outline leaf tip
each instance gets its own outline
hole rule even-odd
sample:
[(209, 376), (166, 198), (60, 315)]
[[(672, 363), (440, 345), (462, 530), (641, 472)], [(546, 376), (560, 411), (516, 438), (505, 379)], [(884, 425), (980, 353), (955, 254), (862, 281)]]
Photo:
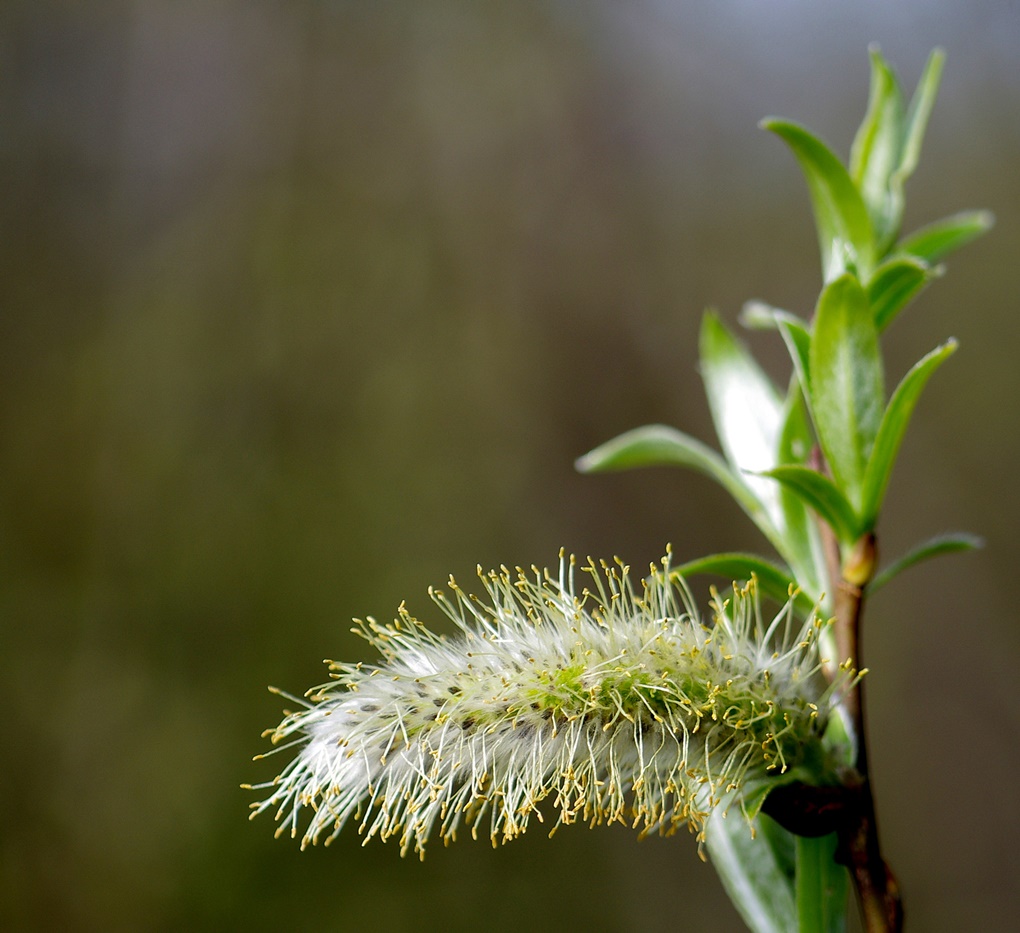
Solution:
[(982, 230), (986, 232), (994, 227), (996, 221), (994, 213), (989, 210), (980, 210), (975, 212), (974, 217), (976, 225), (980, 226)]
[(882, 53), (881, 46), (877, 41), (872, 41), (867, 47), (867, 51), (873, 66), (883, 72), (888, 73), (890, 69), (888, 63)]
[(766, 303), (756, 299), (745, 301), (738, 315), (738, 322), (747, 330), (759, 330), (774, 326), (774, 321), (772, 309)]

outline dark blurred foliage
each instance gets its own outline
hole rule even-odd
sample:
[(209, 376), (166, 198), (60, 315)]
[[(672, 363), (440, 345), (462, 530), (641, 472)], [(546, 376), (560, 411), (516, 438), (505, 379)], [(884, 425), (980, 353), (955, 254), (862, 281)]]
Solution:
[[(269, 779), (280, 761), (250, 763), (281, 711), (266, 683), (299, 692), (325, 678), (320, 658), (365, 656), (346, 620), (369, 612), (386, 619), (401, 600), (433, 622), (425, 588), (454, 572), (466, 584), (478, 564), (554, 562), (559, 547), (646, 564), (670, 541), (683, 559), (716, 549), (765, 547), (735, 507), (702, 477), (666, 471), (583, 478), (572, 472), (573, 458), (626, 428), (661, 420), (712, 437), (695, 364), (699, 313), (711, 303), (732, 323), (743, 299), (756, 296), (807, 313), (820, 284), (806, 192), (790, 154), (754, 124), (768, 112), (807, 122), (845, 153), (867, 98), (867, 42), (877, 39), (912, 87), (930, 46), (945, 44), (950, 60), (921, 169), (910, 189), (908, 227), (963, 208), (991, 207), (999, 218), (994, 234), (966, 250), (888, 336), (890, 380), (950, 333), (963, 347), (924, 397), (890, 493), (882, 546), (890, 557), (925, 535), (962, 527), (987, 536), (987, 550), (914, 570), (870, 605), (866, 646), (882, 831), (905, 890), (912, 930), (1015, 930), (1020, 822), (1016, 785), (1020, 700), (1012, 544), (1017, 523), (1020, 12), (1016, 3), (633, 2), (143, 2), (7, 2), (0, 9), (0, 592), (6, 745), (0, 777), (0, 927), (18, 930), (739, 930), (740, 924), (689, 836), (641, 841), (625, 829), (540, 832), (495, 852), (483, 841), (436, 847), (423, 864), (348, 832), (326, 852), (273, 841), (270, 819), (248, 824), (242, 781)], [(759, 334), (752, 341), (779, 378), (786, 372), (778, 341)]]

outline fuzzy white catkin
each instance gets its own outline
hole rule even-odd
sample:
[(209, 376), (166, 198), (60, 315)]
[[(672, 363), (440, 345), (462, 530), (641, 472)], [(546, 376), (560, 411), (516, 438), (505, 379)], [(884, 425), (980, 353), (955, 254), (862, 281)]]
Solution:
[(333, 682), (314, 689), (269, 735), (279, 751), (297, 746), (297, 754), (274, 781), (253, 786), (268, 793), (251, 815), (275, 808), (281, 831), (296, 836), (307, 809), (302, 845), (335, 838), (349, 819), (357, 820), (365, 839), (397, 837), (403, 854), (412, 848), (421, 853), (434, 830), (449, 842), (463, 824), (475, 835), (483, 825), (494, 843), (521, 835), (547, 798), (558, 815), (554, 827), (579, 819), (595, 824), (626, 820), (643, 831), (667, 832), (686, 822), (700, 836), (706, 815), (722, 801), (740, 800), (740, 791), (800, 764), (817, 749), (828, 712), (852, 673), (846, 670), (833, 686), (819, 676), (818, 619), (795, 623), (792, 602), (764, 626), (753, 585), (735, 591), (731, 602), (713, 601), (714, 625), (702, 624), (684, 583), (669, 576), (667, 559), (636, 585), (623, 563), (583, 566), (585, 586), (575, 584), (575, 560), (561, 557), (559, 572), (479, 571), (485, 596), (469, 596), (450, 578), (449, 593), (431, 590), (431, 597), (460, 630), (455, 638), (433, 634), (402, 606), (394, 623), (359, 622), (359, 630), (384, 656), (380, 665), (329, 663)]

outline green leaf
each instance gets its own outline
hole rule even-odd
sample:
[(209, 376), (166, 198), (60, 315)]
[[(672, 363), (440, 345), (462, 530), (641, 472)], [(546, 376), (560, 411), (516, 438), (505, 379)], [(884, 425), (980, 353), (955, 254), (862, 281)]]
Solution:
[(871, 222), (865, 204), (845, 167), (824, 143), (804, 128), (794, 123), (773, 118), (765, 120), (760, 125), (780, 136), (789, 146), (800, 163), (808, 185), (813, 205), (821, 253), (825, 281), (831, 281), (847, 271), (855, 271), (865, 282), (870, 276), (874, 261), (874, 246)]
[[(741, 343), (737, 341), (714, 313), (708, 311), (703, 318), (700, 336), (701, 371), (711, 412), (724, 453), (735, 470), (746, 474), (764, 471), (777, 464), (777, 449), (782, 416), (782, 402), (772, 383)], [(775, 486), (754, 476), (744, 476), (745, 481), (768, 511), (775, 525), (779, 526), (782, 516)]]
[(806, 411), (802, 387), (799, 379), (795, 373), (791, 379), (784, 407), (782, 429), (780, 434), (778, 464), (805, 464), (811, 456), (814, 443), (814, 439), (809, 418)]
[(680, 465), (694, 468), (711, 476), (726, 487), (733, 480), (741, 481), (730, 470), (720, 456), (701, 442), (673, 428), (663, 425), (650, 425), (628, 431), (594, 449), (577, 460), (575, 465), (580, 472), (595, 472), (667, 465)]
[[(791, 566), (799, 583), (813, 594), (820, 594), (827, 571), (817, 523), (801, 497), (780, 483), (780, 503), (783, 509), (784, 525), (789, 548)], [(805, 404), (800, 379), (794, 374), (791, 379), (785, 404), (783, 424), (779, 442), (779, 465), (804, 465), (810, 457), (814, 447), (814, 438)]]
[(982, 548), (985, 542), (979, 537), (964, 533), (951, 533), (930, 538), (914, 548), (878, 573), (868, 585), (867, 590), (869, 594), (873, 594), (883, 587), (903, 571), (921, 562), (940, 555), (973, 550)]
[(904, 103), (898, 82), (877, 47), (870, 48), (871, 60), (871, 84), (868, 111), (851, 148), (850, 173), (866, 205), (871, 219), (878, 255), (883, 255), (886, 246), (895, 239), (903, 209), (902, 192), (890, 183), (899, 166), (904, 136)]
[[(743, 474), (743, 478), (767, 510), (774, 526), (786, 545), (785, 555), (800, 582), (813, 592), (819, 592), (822, 578), (817, 573), (812, 537), (815, 524), (798, 498), (792, 496), (783, 488), (757, 475), (783, 462), (801, 462), (807, 457), (813, 442), (796, 386), (792, 409), (782, 400), (769, 379), (742, 345), (713, 313), (707, 313), (703, 321), (700, 343), (702, 372), (710, 405), (723, 448), (731, 465)], [(790, 315), (795, 326), (804, 324)]]
[(912, 100), (904, 128), (902, 150), (898, 167), (891, 181), (893, 186), (901, 191), (904, 183), (916, 169), (928, 121), (936, 99), (941, 78), (945, 57), (944, 50), (937, 48), (931, 52)]
[(864, 290), (853, 275), (846, 274), (828, 285), (819, 297), (810, 349), (809, 401), (820, 442), (838, 486), (854, 506), (859, 506), (865, 470), (884, 407), (883, 373), (876, 328)]
[(750, 330), (777, 330), (780, 319), (807, 331), (808, 325), (804, 320), (788, 311), (778, 308), (759, 300), (749, 300), (743, 305), (738, 319), (743, 326)]
[(879, 266), (868, 286), (868, 298), (876, 326), (879, 332), (883, 331), (909, 302), (938, 272), (923, 261), (913, 256), (897, 256)]
[[(783, 429), (780, 438), (779, 465), (804, 465), (815, 451), (815, 436), (811, 428), (809, 415), (810, 403), (806, 390), (809, 377), (810, 332), (800, 321), (783, 318), (777, 320), (778, 327), (792, 359), (794, 368), (785, 405)], [(801, 585), (816, 595), (821, 593), (827, 577), (826, 560), (817, 523), (800, 496), (781, 484), (780, 502), (783, 506), (789, 553), (787, 559)]]
[(664, 425), (651, 425), (632, 430), (596, 448), (576, 461), (576, 468), (583, 473), (667, 465), (690, 467), (708, 475), (724, 487), (785, 559), (785, 545), (764, 507), (743, 479), (731, 470), (718, 454), (701, 442), (680, 431)]
[(905, 432), (919, 397), (930, 376), (958, 347), (956, 340), (950, 340), (929, 353), (913, 366), (896, 388), (882, 418), (875, 442), (866, 468), (861, 506), (861, 515), (864, 525), (862, 531), (871, 530), (878, 516), (893, 467)]
[[(800, 322), (782, 318), (777, 320), (777, 325), (791, 358), (797, 376), (801, 386), (806, 392), (810, 382), (810, 355), (811, 333), (809, 329)], [(810, 405), (810, 396), (806, 395), (806, 399)]]
[(848, 869), (836, 863), (837, 835), (833, 833), (822, 837), (795, 837), (796, 849), (796, 877), (795, 886), (798, 920), (797, 930), (807, 933), (841, 933), (846, 930), (846, 908), (849, 885)]
[[(841, 715), (829, 716), (822, 735), (822, 741), (826, 759), (835, 767), (852, 767), (856, 754), (856, 740), (851, 736), (850, 729), (852, 728), (848, 719)], [(820, 643), (822, 656), (831, 659), (839, 657), (834, 635), (834, 619), (833, 622), (823, 628)], [(824, 645), (825, 636), (830, 636), (829, 646)]]
[(990, 229), (994, 223), (994, 215), (988, 211), (969, 211), (956, 214), (933, 223), (921, 228), (901, 241), (897, 248), (897, 253), (913, 255), (931, 264), (939, 262), (946, 256), (980, 236)]
[(908, 112), (904, 115), (904, 103), (899, 83), (876, 46), (871, 48), (872, 78), (868, 112), (854, 142), (851, 154), (851, 176), (861, 192), (872, 222), (876, 259), (885, 255), (895, 242), (902, 218), (904, 203), (904, 184), (917, 167), (926, 126), (937, 95), (944, 57), (937, 48), (929, 58)]
[(786, 344), (796, 371), (802, 385), (806, 385), (809, 365), (810, 327), (803, 319), (789, 312), (772, 306), (764, 302), (754, 300), (744, 303), (739, 319), (743, 326), (753, 330), (761, 330), (774, 329), (779, 331)]
[[(686, 578), (701, 574), (709, 574), (721, 577), (730, 582), (750, 580), (753, 575), (757, 580), (760, 591), (779, 603), (784, 604), (788, 601), (791, 586), (796, 588), (796, 583), (788, 571), (756, 555), (738, 552), (715, 554), (689, 561), (670, 570), (670, 576)], [(796, 607), (807, 615), (814, 608), (815, 602), (811, 595), (801, 591), (796, 597)]]
[(822, 518), (829, 524), (842, 543), (849, 544), (856, 540), (860, 533), (860, 524), (852, 506), (832, 481), (820, 473), (807, 467), (796, 465), (787, 465), (778, 467), (763, 474), (776, 480), (794, 492)]
[(766, 838), (776, 857), (779, 867), (792, 882), (795, 877), (796, 863), (795, 836), (766, 814), (761, 814), (760, 810), (755, 814), (757, 834)]
[[(712, 863), (731, 899), (752, 933), (789, 933), (798, 929), (796, 904), (793, 881), (787, 869), (789, 859), (785, 851), (789, 844), (789, 834), (774, 824), (776, 831), (758, 831), (753, 838), (746, 821), (734, 815), (727, 819), (718, 807), (706, 824), (706, 843)], [(762, 827), (770, 818), (760, 814), (753, 823)]]

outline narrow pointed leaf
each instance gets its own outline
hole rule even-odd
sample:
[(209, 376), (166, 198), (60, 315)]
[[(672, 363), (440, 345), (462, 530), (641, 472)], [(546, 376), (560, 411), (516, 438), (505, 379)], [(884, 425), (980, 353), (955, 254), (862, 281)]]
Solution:
[(864, 530), (870, 530), (877, 519), (892, 470), (905, 432), (919, 397), (930, 376), (957, 348), (956, 340), (950, 340), (928, 354), (912, 367), (895, 390), (883, 416), (866, 470), (861, 507)]
[(740, 322), (749, 329), (756, 330), (774, 329), (779, 331), (786, 344), (796, 371), (802, 385), (807, 385), (807, 379), (810, 339), (809, 325), (802, 318), (789, 312), (772, 306), (764, 302), (753, 300), (745, 303), (740, 314)]
[[(686, 578), (701, 574), (709, 574), (721, 577), (731, 582), (750, 580), (752, 576), (756, 578), (761, 591), (777, 602), (784, 603), (789, 599), (791, 587), (796, 588), (796, 582), (785, 569), (756, 555), (739, 552), (714, 554), (687, 562), (670, 569), (670, 575)], [(796, 605), (803, 613), (809, 613), (816, 603), (811, 594), (800, 591), (796, 598)]]
[(665, 465), (679, 465), (695, 468), (727, 485), (729, 478), (737, 479), (717, 453), (698, 440), (666, 425), (650, 425), (628, 431), (594, 449), (577, 460), (575, 465), (580, 472), (595, 472)]
[(935, 49), (929, 58), (902, 128), (901, 144), (898, 163), (888, 180), (888, 214), (876, 235), (876, 257), (882, 257), (892, 248), (899, 233), (904, 203), (904, 185), (917, 166), (928, 120), (936, 98), (944, 59), (941, 50)]
[(774, 527), (764, 507), (742, 478), (731, 470), (719, 454), (689, 435), (664, 425), (651, 425), (632, 430), (596, 448), (576, 461), (576, 468), (582, 472), (596, 472), (665, 465), (689, 467), (710, 476), (726, 489), (783, 556), (785, 549), (782, 539)]
[(795, 888), (798, 916), (798, 930), (814, 933), (843, 933), (846, 929), (846, 905), (849, 887), (848, 870), (835, 862), (837, 843), (836, 833), (820, 837), (795, 837), (796, 849), (796, 873)]
[[(776, 323), (786, 345), (797, 376), (803, 389), (807, 392), (810, 382), (810, 357), (811, 331), (801, 322), (779, 317)], [(810, 408), (810, 394), (806, 394), (805, 398)]]
[(783, 421), (779, 441), (778, 464), (804, 464), (808, 462), (813, 448), (814, 440), (809, 417), (806, 411), (803, 390), (799, 379), (795, 373), (790, 382), (787, 398), (784, 404)]
[(867, 112), (851, 146), (850, 173), (855, 183), (864, 191), (876, 185), (884, 187), (891, 173), (899, 163), (904, 113), (903, 99), (896, 79), (877, 46), (871, 46), (869, 50), (871, 61), (870, 90)]
[[(787, 860), (780, 844), (774, 842), (772, 833), (758, 832), (753, 838), (745, 820), (734, 815), (727, 819), (717, 808), (706, 825), (706, 843), (712, 863), (729, 895), (752, 933), (788, 933), (798, 929), (793, 880), (786, 868)], [(760, 815), (756, 821), (759, 825), (769, 818)], [(778, 834), (788, 836), (784, 830), (776, 827)]]
[[(820, 591), (822, 577), (817, 567), (816, 523), (799, 499), (783, 487), (748, 473), (759, 473), (777, 464), (805, 462), (813, 446), (810, 424), (805, 413), (798, 380), (794, 379), (785, 400), (781, 400), (769, 380), (742, 346), (713, 315), (708, 315), (702, 327), (702, 369), (719, 432), (731, 463), (744, 472), (744, 478), (765, 505), (786, 545), (785, 556), (799, 581), (812, 592)], [(742, 319), (753, 327), (776, 329), (781, 319), (801, 336), (805, 354), (810, 339), (806, 324), (798, 317), (760, 302), (749, 302), (743, 308)]]
[(780, 136), (789, 146), (800, 163), (808, 185), (814, 209), (825, 281), (831, 281), (847, 270), (855, 271), (864, 281), (870, 277), (874, 258), (873, 232), (867, 209), (846, 168), (824, 143), (804, 128), (794, 123), (772, 118), (762, 122), (762, 126)]
[(864, 289), (854, 277), (848, 274), (827, 285), (819, 300), (810, 347), (809, 401), (818, 436), (837, 484), (854, 506), (859, 506), (866, 466), (882, 415), (884, 404), (883, 373), (876, 328)]
[[(700, 336), (701, 369), (710, 408), (723, 451), (734, 469), (745, 474), (762, 472), (776, 465), (778, 441), (782, 417), (782, 402), (773, 385), (742, 344), (738, 342), (713, 312), (704, 315)], [(781, 511), (775, 485), (754, 476), (745, 475), (744, 479), (764, 505), (777, 526), (781, 526)]]
[(795, 493), (827, 522), (842, 542), (851, 544), (860, 534), (860, 524), (852, 506), (832, 481), (817, 471), (798, 465), (779, 466), (764, 474), (778, 481)]
[(954, 251), (966, 245), (989, 230), (994, 225), (994, 215), (988, 211), (967, 211), (945, 218), (921, 228), (901, 241), (897, 248), (897, 253), (913, 255), (931, 264), (937, 263)]
[(806, 330), (808, 326), (804, 320), (790, 312), (773, 306), (759, 300), (749, 300), (743, 305), (739, 317), (740, 324), (750, 330), (778, 330), (778, 322), (782, 320)]
[(871, 219), (878, 256), (884, 252), (884, 246), (895, 238), (903, 208), (902, 195), (890, 181), (900, 165), (904, 131), (904, 103), (898, 82), (877, 47), (870, 48), (871, 60), (871, 85), (868, 111), (855, 139), (851, 151), (850, 173), (862, 196)]
[(918, 293), (937, 275), (937, 270), (932, 268), (925, 262), (913, 256), (899, 256), (884, 263), (877, 269), (868, 286), (868, 298), (876, 326), (879, 332), (883, 331)]
[(772, 851), (775, 855), (779, 868), (791, 881), (795, 878), (796, 863), (795, 836), (766, 814), (762, 814), (756, 820), (758, 835), (766, 838)]
[[(788, 559), (797, 579), (804, 588), (815, 594), (821, 592), (827, 571), (817, 522), (801, 497), (780, 483), (780, 502), (783, 509), (786, 534), (790, 552)], [(808, 461), (814, 446), (814, 439), (799, 378), (793, 374), (784, 408), (784, 418), (779, 443), (779, 465), (803, 465)]]
[(968, 551), (983, 548), (984, 542), (980, 537), (964, 533), (951, 533), (931, 538), (917, 546), (878, 573), (868, 585), (868, 593), (872, 595), (905, 570), (931, 558), (946, 554)]
[(941, 78), (945, 57), (944, 50), (937, 48), (931, 52), (911, 103), (904, 129), (904, 136), (900, 163), (895, 174), (894, 183), (900, 187), (915, 170), (918, 163), (928, 121), (936, 99)]

